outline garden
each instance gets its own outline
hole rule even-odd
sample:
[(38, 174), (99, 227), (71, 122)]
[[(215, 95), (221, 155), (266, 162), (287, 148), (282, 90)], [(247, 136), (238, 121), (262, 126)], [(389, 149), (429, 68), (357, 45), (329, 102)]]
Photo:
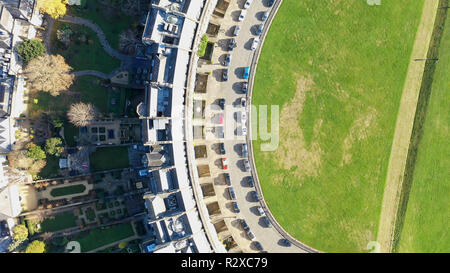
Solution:
[(121, 169), (129, 167), (128, 146), (117, 146), (113, 147), (101, 147), (96, 149), (96, 151), (90, 154), (90, 158), (91, 170), (95, 172), (98, 171), (102, 171), (114, 169)]

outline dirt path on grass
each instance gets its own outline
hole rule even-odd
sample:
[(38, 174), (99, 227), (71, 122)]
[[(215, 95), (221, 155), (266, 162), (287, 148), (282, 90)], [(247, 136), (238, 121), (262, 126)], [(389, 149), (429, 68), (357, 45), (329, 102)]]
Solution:
[(377, 240), (380, 245), (380, 252), (391, 252), (395, 225), (396, 216), (399, 204), (407, 157), (415, 116), (425, 65), (425, 60), (418, 61), (414, 59), (426, 59), (430, 44), (437, 12), (439, 4), (439, 0), (425, 0), (424, 8), (421, 19), (412, 53), (407, 75), (401, 99), (390, 157), (383, 198), (382, 208), (378, 232), (378, 236)]

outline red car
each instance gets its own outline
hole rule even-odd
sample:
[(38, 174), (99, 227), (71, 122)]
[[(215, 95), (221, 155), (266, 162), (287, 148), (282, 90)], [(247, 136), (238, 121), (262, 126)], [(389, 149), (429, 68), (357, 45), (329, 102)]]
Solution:
[(222, 165), (224, 170), (227, 170), (228, 168), (228, 162), (226, 158), (222, 158)]

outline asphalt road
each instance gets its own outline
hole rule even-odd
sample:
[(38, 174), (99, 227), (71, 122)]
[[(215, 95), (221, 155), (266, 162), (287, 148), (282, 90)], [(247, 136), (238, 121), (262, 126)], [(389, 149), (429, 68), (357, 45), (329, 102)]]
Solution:
[[(242, 124), (237, 116), (243, 110), (248, 114), (249, 106), (245, 109), (239, 105), (240, 98), (247, 96), (242, 93), (242, 83), (248, 81), (243, 79), (244, 67), (250, 66), (255, 51), (250, 49), (254, 38), (256, 37), (257, 25), (264, 24), (261, 20), (263, 13), (272, 9), (266, 6), (266, 0), (255, 0), (247, 10), (247, 14), (242, 22), (237, 21), (245, 0), (231, 1), (224, 19), (220, 21), (221, 27), (218, 37), (218, 45), (214, 50), (213, 61), (217, 64), (208, 83), (207, 103), (211, 104), (224, 97), (227, 105), (224, 123), (228, 127), (225, 131), (239, 134)], [(293, 245), (288, 248), (279, 242), (284, 237), (274, 228), (267, 228), (257, 210), (259, 203), (253, 200), (251, 193), (256, 188), (248, 186), (247, 177), (252, 175), (251, 171), (246, 173), (243, 163), (244, 159), (241, 154), (241, 145), (246, 142), (244, 137), (225, 136), (224, 140), (226, 151), (225, 156), (228, 160), (228, 168), (225, 172), (230, 173), (232, 186), (235, 190), (240, 212), (236, 217), (245, 219), (255, 236), (255, 240), (260, 242), (265, 251), (273, 253), (280, 252), (306, 252)], [(231, 227), (229, 229), (238, 245), (245, 251), (257, 251), (240, 226), (239, 221), (235, 219), (230, 221)], [(215, 186), (216, 194), (221, 198), (228, 199), (226, 215), (232, 214), (231, 202), (226, 185)], [(227, 51), (228, 43), (230, 38), (235, 38), (238, 46), (231, 51)], [(231, 61), (228, 67), (223, 66), (227, 52), (232, 54)], [(222, 81), (222, 73), (224, 68), (228, 68), (228, 81)], [(217, 124), (217, 115), (206, 116), (211, 119), (209, 125)], [(233, 32), (236, 25), (241, 26), (238, 36), (233, 36)], [(221, 157), (215, 154), (215, 164), (220, 170), (221, 166), (217, 161)], [(214, 114), (222, 113), (220, 110), (213, 110)], [(249, 128), (247, 119), (246, 127)]]

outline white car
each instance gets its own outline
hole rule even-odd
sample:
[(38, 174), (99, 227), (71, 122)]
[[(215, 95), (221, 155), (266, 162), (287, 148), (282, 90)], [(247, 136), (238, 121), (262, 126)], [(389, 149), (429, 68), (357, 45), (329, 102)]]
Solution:
[(245, 10), (241, 10), (241, 12), (238, 19), (241, 23), (243, 21), (246, 15), (247, 11), (248, 10), (243, 9)]
[(247, 0), (244, 5), (243, 8), (243, 9), (247, 9), (251, 4), (253, 0)]
[(245, 111), (241, 111), (240, 114), (240, 120), (242, 123), (246, 123), (247, 117), (246, 118), (246, 113)]
[(241, 132), (243, 136), (246, 136), (247, 134), (247, 129), (244, 123), (241, 128)]
[(246, 98), (242, 97), (240, 101), (241, 108), (242, 107), (244, 107), (245, 108), (247, 104)]
[(259, 38), (254, 38), (252, 44), (251, 49), (254, 50), (256, 49), (259, 43)]

